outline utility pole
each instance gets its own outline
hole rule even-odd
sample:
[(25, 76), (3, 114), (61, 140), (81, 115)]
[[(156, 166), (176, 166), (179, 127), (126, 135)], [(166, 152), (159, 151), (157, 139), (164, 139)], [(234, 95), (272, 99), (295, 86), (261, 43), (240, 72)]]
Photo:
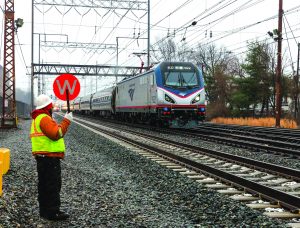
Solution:
[(295, 119), (297, 122), (298, 124), (299, 122), (299, 121), (297, 117), (298, 115), (298, 104), (299, 84), (298, 86), (299, 82), (299, 66), (300, 50), (300, 43), (298, 43), (298, 51), (297, 62), (297, 66), (295, 80), (295, 96), (294, 100), (295, 104), (295, 116), (294, 114)]
[(281, 111), (282, 101), (281, 75), (282, 69), (282, 27), (283, 7), (283, 0), (279, 0), (279, 6), (278, 25), (278, 46), (277, 59), (276, 78), (276, 109), (275, 113), (276, 119), (276, 128), (279, 128), (280, 126)]
[[(119, 65), (119, 58), (118, 60), (119, 57), (118, 56), (119, 52), (118, 47), (118, 38), (120, 37), (116, 37), (116, 50), (117, 48), (116, 53), (117, 51), (116, 58), (116, 67), (120, 66)], [(117, 74), (116, 72), (115, 82), (117, 85), (118, 79)], [(117, 67), (115, 70), (117, 71)]]

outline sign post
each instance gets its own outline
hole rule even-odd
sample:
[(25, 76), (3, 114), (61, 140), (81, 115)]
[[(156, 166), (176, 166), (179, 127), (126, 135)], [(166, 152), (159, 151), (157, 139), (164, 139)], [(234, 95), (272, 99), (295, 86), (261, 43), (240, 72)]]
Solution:
[(67, 88), (66, 90), (66, 94), (67, 104), (67, 108), (68, 114), (70, 111), (70, 107), (69, 96), (69, 92)]
[(80, 91), (80, 85), (79, 81), (74, 75), (70, 74), (61, 74), (54, 80), (53, 85), (53, 90), (56, 97), (60, 99), (60, 100), (67, 101), (67, 111), (70, 112), (70, 100), (72, 100), (76, 98), (79, 95)]

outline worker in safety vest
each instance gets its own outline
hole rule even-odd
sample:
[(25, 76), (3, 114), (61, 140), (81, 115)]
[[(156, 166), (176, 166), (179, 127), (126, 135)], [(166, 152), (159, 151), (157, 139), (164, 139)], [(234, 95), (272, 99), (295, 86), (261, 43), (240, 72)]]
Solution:
[(72, 112), (66, 113), (60, 124), (57, 124), (52, 117), (53, 103), (49, 96), (42, 94), (37, 97), (36, 102), (37, 107), (31, 114), (33, 120), (32, 122), (30, 135), (32, 144), (32, 153), (37, 162), (38, 182), (38, 199), (40, 216), (49, 220), (66, 220), (69, 216), (67, 213), (60, 211), (61, 170), (60, 159), (63, 159), (65, 154), (65, 146), (63, 138), (67, 131), (68, 127), (73, 119)]

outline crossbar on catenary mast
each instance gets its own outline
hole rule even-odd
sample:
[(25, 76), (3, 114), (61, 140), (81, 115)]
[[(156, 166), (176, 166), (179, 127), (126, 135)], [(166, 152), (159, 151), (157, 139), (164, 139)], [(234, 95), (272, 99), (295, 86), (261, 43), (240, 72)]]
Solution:
[(33, 75), (59, 75), (65, 73), (69, 73), (74, 75), (93, 76), (106, 76), (123, 77), (127, 77), (134, 76), (138, 74), (140, 70), (140, 67), (126, 66), (121, 66), (99, 65), (77, 65), (55, 64), (38, 64), (34, 63), (33, 66)]

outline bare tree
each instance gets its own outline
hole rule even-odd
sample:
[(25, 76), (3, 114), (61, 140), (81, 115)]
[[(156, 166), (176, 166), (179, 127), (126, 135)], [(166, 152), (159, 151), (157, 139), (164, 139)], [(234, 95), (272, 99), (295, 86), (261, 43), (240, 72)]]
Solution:
[(194, 61), (198, 64), (202, 66), (204, 76), (206, 84), (206, 91), (208, 99), (209, 107), (211, 111), (211, 116), (223, 116), (228, 114), (228, 110), (231, 90), (232, 84), (231, 78), (237, 75), (241, 74), (240, 65), (238, 59), (232, 55), (232, 53), (227, 51), (225, 48), (218, 48), (214, 45), (202, 45), (200, 43), (193, 54)]
[(170, 39), (165, 40), (161, 42), (158, 44), (159, 60), (164, 61), (175, 61), (176, 59), (176, 55), (177, 47), (174, 41), (170, 37)]
[(187, 46), (185, 42), (181, 42), (177, 44), (176, 45), (175, 41), (171, 38), (168, 39), (163, 41), (158, 44), (158, 49), (159, 50), (155, 51), (154, 57), (159, 61), (178, 61), (182, 62), (191, 61), (192, 56), (193, 52)]

